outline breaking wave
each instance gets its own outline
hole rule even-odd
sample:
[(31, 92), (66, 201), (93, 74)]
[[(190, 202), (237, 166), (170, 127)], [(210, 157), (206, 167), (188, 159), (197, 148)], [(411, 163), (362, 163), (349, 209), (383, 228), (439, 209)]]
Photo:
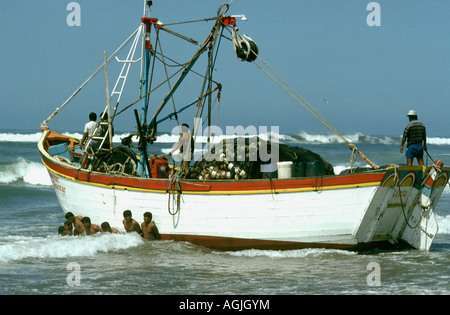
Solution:
[[(37, 143), (40, 138), (42, 134), (41, 132), (38, 132), (34, 133), (0, 133), (0, 142), (22, 142)], [(80, 139), (82, 138), (82, 133), (78, 133), (64, 132), (61, 134), (75, 138)], [(115, 135), (113, 138), (113, 142), (121, 143), (121, 138), (122, 138), (129, 135), (131, 133), (124, 133), (119, 135)]]
[(7, 262), (25, 259), (43, 259), (54, 258), (77, 257), (90, 257), (100, 253), (122, 250), (139, 246), (144, 242), (140, 236), (135, 233), (128, 233), (126, 234), (99, 234), (83, 237), (58, 236), (40, 237), (18, 236), (9, 236), (0, 239), (0, 262)]
[(0, 184), (21, 184), (38, 185), (51, 186), (52, 184), (50, 177), (46, 169), (43, 164), (35, 162), (29, 161), (23, 158), (18, 158), (17, 160), (10, 162), (0, 162)]
[[(296, 135), (279, 137), (281, 138), (293, 142), (304, 144), (328, 144), (341, 143), (345, 142), (335, 135), (309, 134), (305, 132), (302, 132)], [(402, 136), (401, 135), (392, 137), (393, 136), (371, 136), (360, 133), (354, 133), (356, 134), (343, 135), (348, 141), (354, 144), (376, 144), (387, 145), (400, 144)], [(434, 137), (430, 137), (426, 139), (428, 144), (439, 145), (450, 145), (450, 138)]]
[(438, 222), (439, 229), (438, 233), (441, 234), (450, 234), (450, 215), (442, 216), (436, 214), (436, 218)]
[[(303, 131), (294, 135), (279, 135), (280, 141), (292, 142), (300, 144), (327, 144), (342, 143), (343, 141), (335, 135), (331, 134), (327, 135), (321, 134), (310, 134)], [(357, 132), (358, 133), (343, 135), (343, 136), (352, 143), (357, 144), (365, 143), (368, 144), (382, 144), (386, 145), (399, 144), (401, 140), (401, 135), (397, 136), (372, 136)], [(41, 132), (31, 133), (17, 133), (9, 132), (7, 133), (0, 133), (0, 142), (28, 142), (37, 143), (41, 135)], [(168, 133), (159, 133), (157, 140), (160, 143), (176, 143), (179, 136)], [(430, 137), (426, 140), (428, 144), (439, 145), (450, 145), (450, 138), (438, 137)], [(121, 132), (113, 137), (113, 142), (120, 143), (121, 139), (131, 134), (130, 132)], [(62, 134), (80, 139), (82, 135), (81, 133), (73, 132), (63, 132)], [(229, 136), (224, 135), (215, 137), (217, 142)], [(203, 136), (198, 138), (200, 142), (206, 142), (206, 137)], [(266, 135), (258, 135), (265, 139)]]
[(308, 258), (317, 257), (327, 257), (335, 255), (348, 256), (352, 256), (356, 255), (356, 252), (342, 250), (324, 249), (310, 248), (305, 249), (291, 250), (284, 251), (274, 250), (262, 250), (252, 249), (233, 252), (225, 252), (231, 256), (242, 257), (248, 257), (253, 258), (257, 257), (276, 258), (303, 258), (310, 257)]

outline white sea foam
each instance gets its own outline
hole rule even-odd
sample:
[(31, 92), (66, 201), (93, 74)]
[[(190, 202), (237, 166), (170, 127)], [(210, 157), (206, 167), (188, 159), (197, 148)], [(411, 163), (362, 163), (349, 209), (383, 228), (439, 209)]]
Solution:
[(53, 258), (76, 257), (90, 257), (102, 252), (108, 252), (121, 250), (136, 247), (143, 243), (142, 237), (134, 233), (128, 233), (126, 234), (98, 234), (90, 236), (81, 237), (61, 236), (38, 237), (20, 236), (0, 238), (0, 262), (6, 262), (25, 259), (40, 258), (38, 259)]
[(350, 168), (350, 166), (341, 165), (337, 165), (332, 168), (334, 168), (334, 172), (335, 174), (339, 174), (343, 171)]
[(286, 251), (272, 250), (260, 250), (252, 249), (226, 253), (232, 256), (243, 257), (250, 257), (252, 258), (257, 257), (280, 258), (297, 258), (314, 257), (318, 257), (322, 255), (326, 255), (335, 254), (346, 256), (353, 255), (357, 254), (354, 252), (342, 250), (325, 249), (315, 248), (309, 248), (305, 249), (291, 250)]
[[(343, 143), (343, 141), (337, 136), (333, 134), (310, 134), (304, 131), (294, 135), (286, 135), (282, 134), (278, 135), (279, 139), (282, 141), (315, 144), (324, 144)], [(358, 132), (356, 133), (343, 135), (349, 142), (356, 144), (360, 143), (379, 144), (391, 145), (392, 144), (399, 144), (401, 139), (401, 135), (395, 136), (371, 136)], [(41, 132), (21, 133), (8, 132), (6, 133), (0, 133), (0, 142), (29, 142), (36, 143), (41, 136)], [(157, 141), (160, 143), (176, 143), (180, 135), (167, 133), (158, 134)], [(427, 144), (438, 145), (450, 145), (450, 138), (438, 137), (427, 137)], [(114, 135), (113, 140), (114, 143), (120, 143), (122, 138), (130, 135), (130, 133), (124, 132)], [(80, 139), (82, 137), (82, 133), (76, 132), (62, 132), (62, 134), (68, 136)], [(233, 135), (222, 135), (214, 137), (214, 143), (217, 143), (224, 139), (235, 136)], [(207, 137), (204, 135), (200, 135), (196, 140), (203, 143), (207, 143)], [(262, 139), (268, 139), (267, 134), (258, 134)], [(135, 136), (132, 140), (136, 140)]]
[(450, 145), (450, 139), (448, 138), (432, 137), (427, 138), (427, 144), (442, 145)]
[[(42, 134), (40, 131), (35, 133), (0, 133), (0, 142), (26, 142), (37, 143), (40, 138)], [(129, 133), (121, 133), (113, 137), (113, 142), (117, 143), (121, 143), (121, 139), (131, 134)], [(71, 137), (78, 139), (82, 139), (82, 133), (70, 132), (64, 132), (63, 135)]]
[(39, 163), (26, 160), (22, 158), (18, 158), (15, 162), (4, 162), (0, 164), (0, 183), (7, 184), (13, 183), (21, 180), (25, 183), (32, 185), (41, 185), (48, 186), (52, 184), (50, 177), (46, 169), (43, 165)]
[(35, 133), (24, 134), (18, 133), (0, 133), (0, 142), (37, 142), (41, 136), (42, 134), (41, 132), (37, 132)]
[[(320, 144), (324, 144), (345, 143), (341, 138), (334, 134), (330, 134), (326, 135), (322, 134), (310, 134), (302, 130), (299, 134), (291, 136), (284, 136), (284, 139), (288, 141), (295, 141), (301, 143)], [(358, 132), (357, 133), (344, 135), (343, 136), (346, 140), (352, 143), (356, 144), (360, 143), (379, 144), (389, 145), (399, 143), (402, 136), (395, 137), (383, 136), (371, 136)]]
[(450, 234), (450, 215), (444, 216), (435, 215), (438, 222), (439, 230), (438, 234)]

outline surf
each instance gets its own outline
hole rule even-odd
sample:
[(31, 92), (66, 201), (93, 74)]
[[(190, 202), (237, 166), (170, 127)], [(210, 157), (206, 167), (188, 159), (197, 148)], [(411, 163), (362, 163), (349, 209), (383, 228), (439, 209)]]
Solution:
[(34, 185), (51, 186), (52, 184), (51, 180), (46, 169), (42, 164), (24, 159), (20, 157), (14, 161), (6, 162), (0, 162), (0, 184), (7, 184), (30, 185)]
[[(301, 144), (328, 144), (343, 143), (343, 141), (333, 134), (311, 134), (301, 130), (299, 133), (293, 134), (282, 134), (278, 135), (281, 141), (294, 142)], [(386, 145), (399, 144), (401, 140), (402, 135), (394, 136), (372, 136), (359, 132), (345, 135), (346, 138), (353, 143), (383, 144)], [(0, 134), (0, 142), (26, 142), (37, 143), (41, 136), (41, 132), (4, 132)], [(160, 132), (158, 135), (158, 143), (175, 143), (178, 141), (179, 135), (174, 135), (167, 132)], [(427, 143), (440, 146), (443, 145), (450, 145), (450, 138), (442, 137), (427, 137)], [(113, 138), (113, 143), (120, 143), (122, 138), (129, 136), (131, 132), (117, 132)], [(62, 133), (64, 135), (75, 138), (81, 139), (82, 135), (82, 132), (73, 132), (67, 131)], [(216, 136), (218, 143), (228, 135)], [(198, 137), (200, 142), (207, 142), (207, 137)]]
[(73, 257), (92, 257), (100, 253), (105, 253), (128, 249), (136, 247), (144, 243), (141, 237), (133, 232), (128, 234), (97, 234), (90, 236), (83, 237), (63, 236), (55, 235), (44, 237), (16, 236), (9, 236), (0, 238), (0, 262), (7, 262), (28, 259), (53, 259)]

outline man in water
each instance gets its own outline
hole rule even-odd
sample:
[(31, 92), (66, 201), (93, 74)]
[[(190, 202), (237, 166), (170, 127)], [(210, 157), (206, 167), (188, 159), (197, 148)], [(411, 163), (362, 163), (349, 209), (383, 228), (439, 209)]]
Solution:
[(113, 228), (111, 228), (109, 222), (103, 222), (101, 225), (101, 230), (102, 228), (103, 232), (107, 233), (111, 233), (116, 234), (120, 232), (117, 229)]
[(150, 212), (145, 212), (143, 216), (144, 217), (144, 221), (141, 225), (143, 233), (143, 237), (146, 239), (157, 240), (161, 239), (158, 229), (156, 225), (152, 220), (152, 213)]
[(65, 235), (73, 236), (74, 234), (73, 226), (71, 222), (67, 220), (67, 221), (64, 222), (64, 231), (60, 234), (64, 236)]
[(102, 230), (98, 225), (92, 224), (91, 225), (91, 221), (89, 217), (83, 217), (83, 219), (81, 221), (86, 231), (87, 236), (88, 235), (92, 235), (98, 232), (102, 232)]
[(67, 212), (65, 216), (66, 220), (73, 224), (75, 228), (75, 229), (74, 233), (82, 236), (87, 235), (86, 232), (86, 230), (81, 220), (84, 218), (81, 216), (73, 216), (75, 215), (71, 212)]
[(407, 150), (405, 154), (407, 161), (407, 165), (412, 165), (414, 158), (417, 158), (418, 163), (420, 166), (424, 166), (423, 157), (423, 150), (427, 151), (426, 140), (426, 128), (424, 124), (417, 119), (417, 112), (411, 109), (408, 113), (409, 121), (404, 130), (400, 148), (400, 153), (403, 153), (403, 146), (407, 140)]
[(132, 218), (132, 214), (130, 210), (125, 210), (123, 213), (124, 221), (123, 219), (123, 224), (126, 231), (130, 233), (131, 232), (136, 232), (140, 235), (142, 236), (142, 231), (137, 221), (136, 221)]

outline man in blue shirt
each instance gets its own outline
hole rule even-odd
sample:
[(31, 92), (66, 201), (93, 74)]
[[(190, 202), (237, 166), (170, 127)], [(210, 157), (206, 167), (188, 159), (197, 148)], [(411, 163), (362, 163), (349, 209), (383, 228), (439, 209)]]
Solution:
[(418, 163), (420, 166), (424, 166), (423, 157), (423, 150), (427, 151), (426, 140), (426, 128), (424, 124), (417, 119), (417, 112), (411, 109), (408, 113), (409, 121), (404, 130), (400, 148), (400, 153), (403, 153), (403, 146), (407, 139), (407, 150), (405, 154), (407, 161), (407, 165), (412, 165), (413, 159), (417, 158)]

